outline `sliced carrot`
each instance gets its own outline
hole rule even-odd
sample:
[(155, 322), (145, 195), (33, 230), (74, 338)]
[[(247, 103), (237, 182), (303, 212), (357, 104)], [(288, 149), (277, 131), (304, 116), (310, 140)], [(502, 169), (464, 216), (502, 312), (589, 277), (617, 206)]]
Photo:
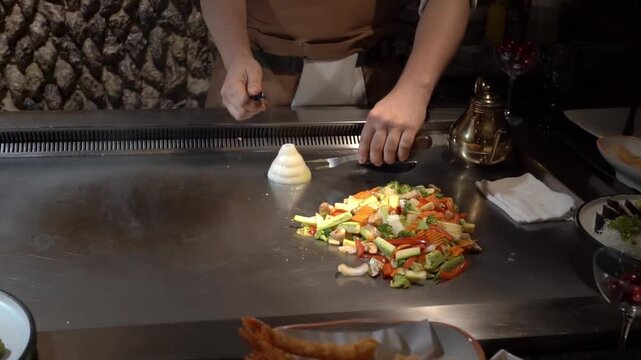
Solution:
[(453, 199), (450, 197), (445, 197), (447, 198), (443, 198), (444, 202), (449, 210), (452, 211), (454, 211), (455, 206), (454, 205)]
[(456, 257), (462, 255), (464, 251), (462, 247), (456, 245), (451, 247), (450, 248), (450, 252), (453, 257)]
[(352, 216), (352, 221), (358, 222), (362, 224), (366, 224), (369, 217), (370, 216), (375, 213), (376, 210), (366, 205), (361, 207), (357, 209), (353, 217)]
[(439, 220), (443, 220), (445, 218), (445, 214), (444, 216), (443, 212), (431, 210), (427, 211), (423, 211), (419, 216), (420, 219), (426, 218), (429, 216), (434, 216), (435, 218)]
[(372, 191), (370, 190), (365, 190), (367, 191), (362, 191), (352, 196), (355, 198), (358, 199), (365, 199), (371, 196), (372, 195)]
[(419, 231), (415, 237), (415, 238), (424, 240), (425, 241), (421, 243), (431, 244), (438, 241), (442, 239), (442, 235), (434, 230), (429, 229), (427, 230), (423, 230)]
[(457, 244), (460, 247), (467, 253), (477, 253), (482, 251), (481, 247), (473, 240), (469, 239), (465, 239), (467, 240), (459, 240)]
[(434, 231), (427, 234), (426, 239), (427, 239), (429, 244), (432, 244), (443, 239), (443, 235), (441, 233)]
[(417, 230), (415, 236), (417, 238), (426, 238), (428, 231), (429, 230)]
[(447, 232), (443, 229), (437, 226), (435, 226), (430, 229), (434, 229), (434, 230), (439, 232), (444, 237), (448, 240), (452, 240), (453, 239), (452, 235)]

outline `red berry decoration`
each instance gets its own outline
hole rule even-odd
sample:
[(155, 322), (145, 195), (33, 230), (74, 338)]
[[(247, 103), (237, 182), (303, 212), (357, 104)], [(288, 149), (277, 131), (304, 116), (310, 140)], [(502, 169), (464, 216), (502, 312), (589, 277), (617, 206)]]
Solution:
[(641, 304), (641, 287), (637, 286), (632, 286), (634, 287), (631, 287), (627, 295), (628, 295), (628, 301), (633, 304)]
[(617, 279), (610, 278), (607, 280), (608, 286), (607, 285), (608, 296), (611, 301), (620, 301), (623, 297), (624, 294), (623, 289), (624, 289), (623, 285), (621, 281)]

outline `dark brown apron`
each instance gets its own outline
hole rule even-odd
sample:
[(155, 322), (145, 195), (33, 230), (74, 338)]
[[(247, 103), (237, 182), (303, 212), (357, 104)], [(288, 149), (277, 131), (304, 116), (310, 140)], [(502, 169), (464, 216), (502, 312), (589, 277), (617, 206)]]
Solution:
[[(404, 1), (392, 0), (320, 0), (247, 0), (247, 28), (254, 55), (263, 67), (263, 89), (271, 106), (287, 106), (291, 103), (297, 88), (304, 58), (316, 60), (326, 60), (339, 59), (359, 52), (359, 64), (363, 68), (368, 104), (372, 105), (389, 92), (396, 82), (402, 70), (401, 62), (396, 55), (390, 39), (397, 28), (399, 8)], [(211, 79), (206, 107), (222, 107), (220, 92), (225, 76), (224, 65), (219, 57), (214, 65), (214, 72)]]

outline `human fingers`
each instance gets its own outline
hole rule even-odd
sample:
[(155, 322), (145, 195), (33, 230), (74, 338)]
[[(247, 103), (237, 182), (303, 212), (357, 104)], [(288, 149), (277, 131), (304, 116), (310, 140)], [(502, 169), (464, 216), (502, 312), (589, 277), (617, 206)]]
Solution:
[(227, 88), (221, 91), (223, 105), (227, 108), (231, 115), (237, 120), (241, 121), (246, 120), (265, 110), (267, 105), (264, 101), (257, 102), (249, 99), (244, 89), (244, 86), (238, 86), (231, 83)]
[(372, 139), (375, 132), (374, 128), (368, 120), (364, 126), (362, 130), (360, 138), (358, 156), (359, 154), (359, 163), (363, 164), (367, 161), (369, 157), (370, 145)]
[(383, 151), (388, 133), (387, 129), (381, 128), (376, 131), (374, 135), (370, 144), (369, 158), (372, 163), (377, 166), (381, 166), (383, 163)]
[(256, 96), (262, 92), (262, 68), (257, 64), (253, 64), (255, 65), (250, 65), (246, 67), (246, 75), (247, 79), (246, 90), (249, 96)]
[(220, 92), (223, 101), (230, 105), (234, 105), (237, 107), (242, 107), (248, 102), (249, 98), (247, 95), (245, 82), (238, 76), (233, 76), (232, 74), (228, 74), (228, 75), (224, 82)]
[(404, 161), (408, 159), (410, 154), (411, 148), (415, 140), (416, 135), (418, 130), (412, 128), (408, 128), (403, 131), (398, 147), (398, 158), (400, 161)]
[(388, 132), (384, 147), (384, 161), (389, 164), (393, 164), (396, 160), (397, 152), (400, 139), (402, 134), (402, 130), (397, 128), (393, 128)]
[(229, 113), (234, 119), (238, 121), (242, 121), (244, 120), (244, 116), (243, 112), (240, 107), (223, 99), (222, 102), (225, 107)]

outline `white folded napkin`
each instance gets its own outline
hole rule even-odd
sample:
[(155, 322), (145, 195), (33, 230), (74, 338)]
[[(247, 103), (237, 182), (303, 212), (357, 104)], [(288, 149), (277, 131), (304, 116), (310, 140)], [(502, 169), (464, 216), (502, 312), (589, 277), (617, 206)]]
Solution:
[(574, 200), (569, 195), (553, 191), (530, 173), (527, 173), (522, 176), (491, 181), (483, 180), (476, 182), (477, 187), (488, 199), (511, 217), (515, 221), (521, 223), (531, 223), (563, 219), (574, 206)]

